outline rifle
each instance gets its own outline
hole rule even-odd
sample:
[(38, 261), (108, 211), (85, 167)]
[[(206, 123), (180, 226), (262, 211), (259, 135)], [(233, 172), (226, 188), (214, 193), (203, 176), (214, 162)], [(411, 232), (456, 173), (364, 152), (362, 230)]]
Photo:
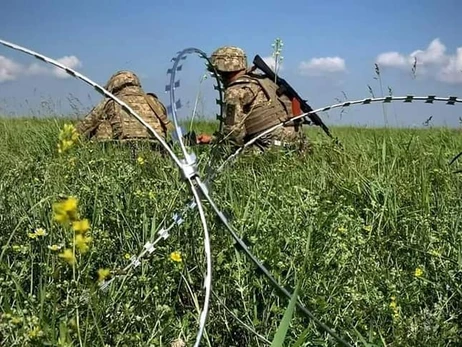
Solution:
[[(278, 96), (285, 94), (292, 101), (293, 109), (297, 110), (302, 113), (312, 112), (313, 110), (309, 104), (298, 95), (298, 94), (289, 84), (286, 80), (280, 77), (275, 75), (274, 71), (269, 67), (259, 55), (256, 55), (253, 61), (254, 67), (258, 68), (267, 76), (271, 79), (276, 82), (279, 87), (277, 91)], [(314, 124), (320, 126), (329, 137), (333, 138), (328, 128), (321, 119), (315, 112), (304, 117), (303, 118), (306, 124), (311, 124), (311, 122), (305, 118), (309, 117)]]

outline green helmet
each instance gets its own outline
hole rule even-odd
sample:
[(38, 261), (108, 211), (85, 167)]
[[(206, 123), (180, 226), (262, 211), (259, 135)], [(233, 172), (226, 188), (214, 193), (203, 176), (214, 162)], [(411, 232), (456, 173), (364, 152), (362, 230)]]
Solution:
[(245, 52), (241, 48), (233, 46), (225, 46), (219, 48), (213, 52), (210, 60), (215, 69), (221, 72), (233, 72), (242, 70), (247, 68), (247, 58)]
[(114, 93), (114, 92), (119, 90), (126, 86), (134, 86), (141, 87), (140, 81), (136, 74), (130, 71), (123, 70), (117, 72), (113, 75), (111, 77), (107, 83), (105, 87), (110, 93)]

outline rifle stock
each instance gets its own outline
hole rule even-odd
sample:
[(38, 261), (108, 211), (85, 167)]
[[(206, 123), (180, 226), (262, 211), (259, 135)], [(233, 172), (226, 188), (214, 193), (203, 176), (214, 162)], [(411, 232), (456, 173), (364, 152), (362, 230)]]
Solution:
[[(293, 105), (293, 110), (299, 108), (303, 114), (304, 113), (312, 112), (313, 110), (310, 105), (298, 95), (298, 94), (289, 84), (286, 80), (280, 77), (275, 75), (274, 71), (269, 67), (259, 55), (255, 55), (253, 62), (254, 66), (259, 69), (267, 76), (271, 79), (276, 82), (279, 87), (278, 94), (284, 94), (288, 96), (291, 100)], [(320, 126), (329, 137), (333, 138), (328, 127), (324, 123), (321, 119), (315, 112), (306, 116), (314, 123), (314, 124)]]

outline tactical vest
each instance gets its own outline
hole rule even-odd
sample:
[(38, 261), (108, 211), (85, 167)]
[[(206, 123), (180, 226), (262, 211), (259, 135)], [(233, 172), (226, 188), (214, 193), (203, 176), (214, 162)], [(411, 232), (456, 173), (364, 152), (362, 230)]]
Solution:
[[(145, 94), (145, 99), (154, 113), (158, 119), (162, 127), (165, 134), (167, 134), (168, 127), (169, 121), (167, 115), (167, 111), (163, 104), (159, 101), (157, 96), (153, 93), (149, 93)], [(152, 96), (157, 102), (155, 102), (148, 96)]]
[[(139, 138), (148, 139), (152, 136), (146, 127), (136, 119), (130, 115), (127, 115), (116, 124), (111, 121), (114, 135), (118, 140)], [(136, 86), (130, 87), (122, 89), (115, 95), (120, 99), (126, 102), (136, 113), (138, 109), (139, 103), (144, 103), (144, 110), (146, 110), (146, 95), (142, 89)], [(143, 119), (147, 123), (161, 136), (163, 136), (162, 131), (162, 124), (158, 119), (157, 115), (154, 111), (153, 114), (139, 114)], [(149, 111), (152, 111), (150, 106), (148, 106)], [(137, 103), (132, 105), (132, 102)]]
[(254, 84), (258, 84), (264, 92), (268, 101), (264, 103), (257, 105), (250, 110), (245, 122), (246, 131), (248, 136), (251, 136), (266, 130), (282, 122), (289, 120), (292, 115), (292, 105), (290, 99), (284, 95), (278, 96), (277, 91), (278, 87), (279, 86), (266, 76), (247, 73), (229, 84), (229, 86), (252, 83)]
[(162, 103), (158, 102), (154, 102), (150, 97), (151, 95), (156, 101), (158, 100), (157, 96), (153, 93), (145, 93), (141, 90), (134, 91), (130, 90), (131, 91), (124, 91), (123, 94), (125, 96), (138, 96), (143, 97), (148, 104), (150, 108), (153, 112), (155, 116), (158, 120), (161, 126), (165, 136), (167, 135), (169, 121), (167, 117), (167, 112), (165, 108)]

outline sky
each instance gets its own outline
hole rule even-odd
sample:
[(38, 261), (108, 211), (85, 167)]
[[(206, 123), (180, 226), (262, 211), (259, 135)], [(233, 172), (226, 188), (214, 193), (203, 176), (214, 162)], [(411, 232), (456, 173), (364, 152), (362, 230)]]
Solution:
[[(287, 80), (314, 109), (344, 101), (391, 94), (397, 96), (411, 95), (424, 96), (430, 95), (462, 97), (462, 26), (459, 13), (460, 0), (418, 0), (375, 2), (359, 0), (351, 1), (325, 1), (295, 0), (285, 6), (281, 1), (252, 1), (234, 0), (229, 3), (205, 0), (190, 2), (149, 1), (141, 0), (132, 2), (103, 0), (97, 1), (82, 0), (77, 2), (41, 0), (39, 6), (32, 7), (29, 0), (3, 0), (0, 15), (0, 38), (38, 52), (63, 63), (102, 85), (118, 70), (131, 70), (139, 76), (145, 92), (155, 92), (165, 104), (169, 105), (170, 95), (164, 89), (170, 77), (167, 73), (179, 51), (191, 47), (197, 48), (209, 55), (220, 46), (229, 45), (241, 47), (246, 51), (249, 65), (257, 53), (273, 66), (272, 45), (278, 37), (282, 42), (282, 60), (278, 74)], [(100, 101), (102, 97), (83, 82), (57, 71), (54, 67), (25, 54), (0, 45), (0, 113), (12, 116), (37, 115), (83, 114)], [(427, 104), (417, 101), (407, 105), (399, 101), (384, 106), (380, 103), (321, 113), (321, 117), (327, 125), (344, 124), (371, 126), (421, 126), (430, 117), (433, 126), (461, 126), (462, 104), (451, 106), (444, 103)], [(176, 94), (184, 106), (178, 112), (179, 117), (191, 117), (197, 98), (197, 112), (213, 118), (218, 110), (215, 100), (218, 96), (210, 76), (204, 80), (205, 62), (196, 55), (189, 55), (177, 77), (181, 82)], [(375, 63), (380, 67), (380, 80), (376, 79)], [(413, 73), (414, 61), (418, 63)]]

